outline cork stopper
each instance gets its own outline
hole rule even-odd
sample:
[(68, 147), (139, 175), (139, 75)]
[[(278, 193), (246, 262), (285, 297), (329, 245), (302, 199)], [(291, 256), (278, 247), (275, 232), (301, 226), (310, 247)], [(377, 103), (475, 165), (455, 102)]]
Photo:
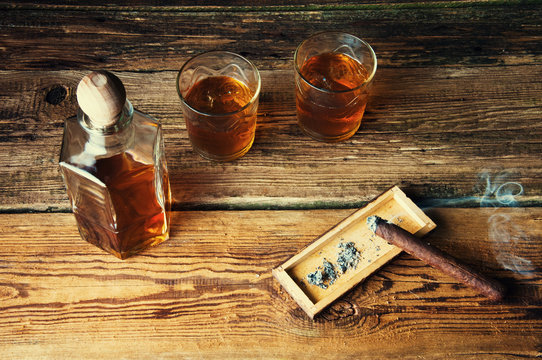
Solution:
[(113, 74), (104, 70), (100, 71), (95, 71), (87, 75), (79, 82), (76, 93), (79, 106), (82, 110), (89, 118), (93, 126), (98, 127), (105, 127), (113, 125), (118, 119), (126, 100), (126, 94), (125, 89), (120, 79)]

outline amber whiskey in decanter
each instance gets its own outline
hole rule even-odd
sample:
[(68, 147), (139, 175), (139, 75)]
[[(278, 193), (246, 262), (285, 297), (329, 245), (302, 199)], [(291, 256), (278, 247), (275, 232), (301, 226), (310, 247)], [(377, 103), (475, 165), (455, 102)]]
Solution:
[(114, 74), (104, 71), (96, 71), (84, 77), (78, 85), (77, 94), (79, 109), (77, 116), (66, 120), (60, 160), (60, 168), (81, 236), (85, 240), (122, 259), (126, 258), (142, 250), (165, 241), (169, 237), (171, 197), (161, 126), (157, 120), (135, 110), (127, 99), (123, 84)]

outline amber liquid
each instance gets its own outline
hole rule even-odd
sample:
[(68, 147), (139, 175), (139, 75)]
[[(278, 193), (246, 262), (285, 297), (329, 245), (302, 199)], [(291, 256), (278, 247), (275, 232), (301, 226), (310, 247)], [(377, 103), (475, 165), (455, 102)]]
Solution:
[[(168, 176), (165, 170), (158, 174), (162, 179), (155, 179), (157, 174), (154, 165), (144, 164), (137, 161), (129, 154), (123, 153), (111, 157), (97, 160), (94, 166), (85, 170), (93, 175), (107, 186), (108, 191), (103, 192), (98, 188), (85, 187), (82, 179), (76, 198), (72, 199), (74, 206), (74, 211), (82, 237), (86, 240), (123, 259), (130, 256), (147, 247), (161, 243), (167, 239), (169, 226), (170, 194)], [(163, 191), (156, 191), (155, 184), (160, 183)], [(79, 174), (70, 174), (70, 178), (76, 179)], [(163, 192), (165, 198), (159, 198)]]
[[(216, 114), (218, 116), (210, 116), (193, 112), (185, 112), (188, 133), (193, 146), (202, 155), (209, 158), (219, 160), (229, 160), (244, 155), (253, 143), (256, 124), (256, 113), (255, 106), (249, 106), (244, 110), (237, 112), (244, 107), (251, 101), (253, 94), (245, 84), (231, 77), (225, 76), (213, 76), (201, 80), (192, 86), (185, 97), (186, 102), (193, 108), (203, 113), (210, 114)], [(218, 114), (225, 114), (223, 117)]]
[(320, 140), (331, 141), (339, 141), (351, 137), (358, 129), (367, 103), (367, 89), (361, 86), (369, 77), (368, 71), (360, 62), (345, 54), (329, 52), (311, 57), (302, 65), (300, 72), (305, 80), (298, 76), (297, 81), (296, 101), (298, 121), (301, 128), (310, 135)]

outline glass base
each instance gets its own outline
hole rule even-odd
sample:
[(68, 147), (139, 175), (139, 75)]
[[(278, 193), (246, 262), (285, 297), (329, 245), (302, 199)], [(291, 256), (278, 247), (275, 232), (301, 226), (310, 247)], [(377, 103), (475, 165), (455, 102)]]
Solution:
[(360, 126), (361, 122), (358, 123), (357, 126), (348, 132), (337, 136), (325, 136), (315, 132), (303, 127), (301, 123), (298, 120), (298, 124), (302, 131), (307, 135), (316, 140), (324, 142), (333, 143), (343, 141), (348, 139), (354, 135), (356, 133)]
[(226, 162), (235, 160), (245, 155), (250, 149), (254, 141), (254, 135), (248, 144), (238, 152), (232, 154), (224, 155), (211, 154), (193, 146), (194, 151), (198, 153), (202, 157), (208, 160), (222, 162)]
[(75, 217), (78, 221), (78, 229), (82, 239), (95, 246), (113, 255), (122, 260), (126, 259), (146, 249), (159, 244), (169, 239), (169, 213), (165, 216), (167, 218), (165, 227), (163, 229), (162, 233), (145, 239), (131, 247), (122, 251), (115, 249), (113, 243), (122, 243), (125, 238), (122, 233), (106, 230), (101, 225), (95, 225), (91, 228), (87, 227), (88, 224), (80, 222), (81, 217)]
[(112, 249), (103, 249), (114, 255), (119, 259), (124, 260), (132, 256), (137, 254), (142, 251), (159, 244), (169, 239), (169, 233), (149, 239), (137, 247), (124, 252), (118, 252)]

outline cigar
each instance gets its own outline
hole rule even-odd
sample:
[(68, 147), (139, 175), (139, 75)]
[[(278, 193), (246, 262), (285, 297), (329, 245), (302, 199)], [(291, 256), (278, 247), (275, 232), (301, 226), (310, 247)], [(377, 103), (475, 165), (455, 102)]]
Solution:
[(371, 231), (390, 243), (400, 248), (411, 255), (418, 258), (427, 264), (438, 269), (468, 286), (494, 301), (500, 300), (504, 297), (505, 287), (496, 281), (476, 272), (465, 265), (458, 262), (455, 258), (424, 242), (395, 224), (388, 222), (377, 216), (371, 216), (367, 219), (367, 223)]

